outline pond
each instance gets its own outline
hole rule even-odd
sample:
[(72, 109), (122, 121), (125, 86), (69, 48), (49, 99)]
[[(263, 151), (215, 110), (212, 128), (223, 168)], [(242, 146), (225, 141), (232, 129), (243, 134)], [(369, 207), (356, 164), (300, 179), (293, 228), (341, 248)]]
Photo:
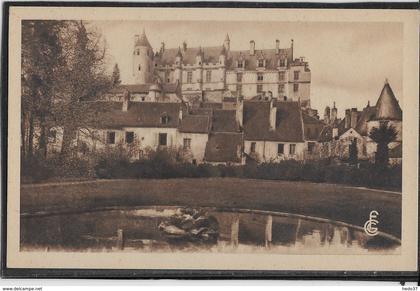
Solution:
[(288, 254), (340, 254), (381, 253), (398, 254), (400, 250), (400, 240), (390, 235), (382, 233), (372, 237), (365, 234), (362, 228), (339, 222), (335, 222), (323, 219), (276, 212), (241, 209), (187, 208), (175, 207), (147, 207), (128, 209), (106, 209), (79, 213), (43, 214), (21, 215), (21, 251), (105, 251), (168, 252), (178, 251), (211, 252), (264, 252)]

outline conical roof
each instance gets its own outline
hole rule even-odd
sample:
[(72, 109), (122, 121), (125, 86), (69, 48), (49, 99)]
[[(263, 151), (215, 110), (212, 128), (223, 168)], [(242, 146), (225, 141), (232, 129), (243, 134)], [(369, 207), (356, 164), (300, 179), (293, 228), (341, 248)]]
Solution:
[(145, 33), (145, 31), (143, 28), (142, 34), (137, 38), (135, 42), (135, 46), (151, 47), (150, 43), (149, 42)]
[(387, 80), (386, 81), (379, 98), (376, 104), (376, 119), (383, 120), (402, 120), (402, 111), (394, 94)]
[(183, 57), (181, 52), (181, 48), (179, 46), (178, 51), (176, 55), (176, 57), (181, 57), (182, 58)]
[(229, 35), (227, 34), (226, 33), (225, 41), (230, 41)]

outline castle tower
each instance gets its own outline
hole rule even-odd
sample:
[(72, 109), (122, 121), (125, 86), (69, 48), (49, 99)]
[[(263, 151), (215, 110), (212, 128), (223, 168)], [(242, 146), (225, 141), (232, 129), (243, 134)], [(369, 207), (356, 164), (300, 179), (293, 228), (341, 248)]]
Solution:
[(330, 122), (330, 107), (328, 106), (327, 105), (324, 111), (324, 122), (327, 124), (331, 123)]
[(331, 110), (330, 122), (334, 123), (337, 119), (337, 110), (335, 102), (333, 104), (333, 108)]
[(223, 45), (227, 53), (230, 51), (230, 39), (228, 34), (227, 33), (224, 41), (224, 45)]
[(153, 50), (147, 38), (144, 29), (141, 35), (136, 35), (134, 40), (133, 61), (133, 70), (134, 82), (137, 84), (143, 84), (151, 82), (153, 73)]

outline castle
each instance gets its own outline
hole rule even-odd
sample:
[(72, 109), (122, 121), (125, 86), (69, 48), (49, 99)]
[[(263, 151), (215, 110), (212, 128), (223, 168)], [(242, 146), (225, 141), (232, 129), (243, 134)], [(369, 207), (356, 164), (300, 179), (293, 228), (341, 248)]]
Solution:
[[(243, 164), (248, 161), (273, 162), (290, 159), (299, 160), (316, 159), (332, 157), (342, 160), (349, 158), (349, 146), (356, 141), (360, 160), (373, 160), (377, 145), (369, 138), (369, 131), (383, 122), (394, 124), (398, 132), (398, 139), (389, 145), (392, 162), (400, 162), (402, 155), (402, 111), (388, 81), (384, 86), (375, 106), (368, 105), (361, 112), (354, 108), (346, 110), (346, 118), (338, 119), (336, 106), (326, 108), (323, 120), (319, 118), (316, 111), (310, 108), (310, 85), (311, 71), (303, 58), (293, 59), (293, 40), (290, 47), (281, 49), (277, 40), (274, 50), (256, 50), (254, 41), (250, 42), (249, 50), (237, 51), (230, 50), (230, 40), (228, 34), (220, 47), (188, 48), (186, 43), (175, 49), (167, 49), (164, 44), (155, 53), (144, 32), (134, 40), (132, 69), (135, 83), (116, 86), (99, 102), (86, 102), (96, 114), (90, 125), (89, 135), (79, 132), (76, 143), (89, 151), (95, 151), (122, 145), (130, 150), (133, 159), (141, 158), (148, 149), (173, 148), (180, 150), (191, 163)], [(54, 142), (49, 143), (50, 151), (60, 151), (62, 129), (56, 128)]]
[(188, 47), (186, 41), (179, 48), (166, 48), (164, 42), (158, 51), (154, 52), (144, 32), (140, 35), (136, 35), (134, 41), (132, 67), (132, 72), (136, 85), (151, 85), (156, 83), (164, 85), (178, 84), (183, 100), (193, 104), (203, 102), (221, 102), (226, 95), (250, 99), (257, 95), (262, 94), (281, 100), (299, 101), (303, 107), (310, 107), (310, 90), (311, 74), (308, 64), (303, 57), (294, 59), (293, 52), (293, 39), (289, 48), (280, 48), (280, 41), (276, 39), (274, 49), (257, 50), (255, 41), (250, 40), (250, 46), (248, 50), (235, 51), (230, 49), (230, 39), (227, 34), (222, 45), (210, 47)]

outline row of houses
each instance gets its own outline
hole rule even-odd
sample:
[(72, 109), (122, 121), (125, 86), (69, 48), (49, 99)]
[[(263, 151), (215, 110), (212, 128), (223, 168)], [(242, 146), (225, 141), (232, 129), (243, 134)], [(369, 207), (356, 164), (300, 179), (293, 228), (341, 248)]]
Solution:
[[(398, 132), (397, 140), (390, 144), (391, 156), (396, 162), (401, 160), (402, 124), (402, 112), (397, 100), (389, 84), (385, 84), (375, 106), (367, 105), (361, 112), (354, 108), (346, 111), (345, 118), (337, 119), (336, 108), (326, 110), (323, 121), (303, 108), (299, 102), (280, 99), (267, 95), (259, 95), (247, 100), (234, 96), (226, 95), (221, 102), (202, 102), (197, 106), (192, 106), (183, 100), (177, 92), (177, 87), (158, 83), (151, 85), (123, 85), (115, 89), (104, 101), (85, 102), (93, 114), (86, 128), (79, 129), (75, 142), (82, 146), (83, 154), (121, 146), (129, 150), (133, 160), (140, 158), (149, 150), (169, 148), (181, 151), (186, 159), (193, 163), (232, 164), (243, 164), (248, 161), (267, 162), (277, 162), (288, 159), (301, 160), (334, 157), (340, 159), (348, 159), (350, 143), (357, 142), (359, 159), (372, 159), (376, 150), (376, 145), (369, 137), (370, 130), (381, 122), (387, 122), (395, 126)], [(62, 129), (54, 128), (54, 138), (49, 144), (49, 151), (60, 151)]]

